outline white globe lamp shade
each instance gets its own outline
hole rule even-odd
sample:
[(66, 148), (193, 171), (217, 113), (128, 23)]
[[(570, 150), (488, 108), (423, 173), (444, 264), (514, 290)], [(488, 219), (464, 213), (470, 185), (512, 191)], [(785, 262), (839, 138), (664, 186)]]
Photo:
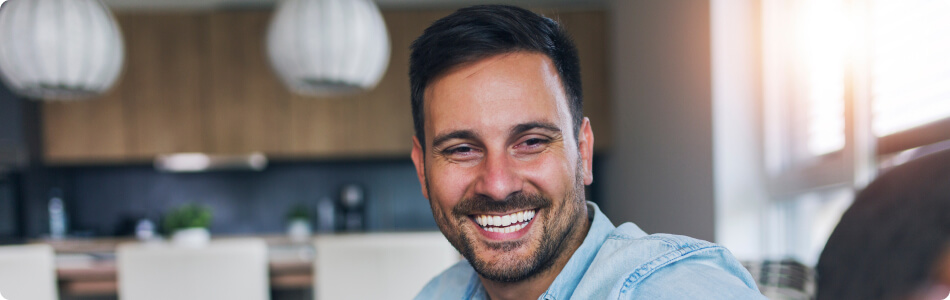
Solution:
[(0, 8), (0, 78), (13, 92), (26, 97), (37, 99), (80, 99), (102, 94), (114, 84), (120, 73), (124, 58), (124, 47), (118, 25), (108, 8), (97, 0), (7, 0)]
[(273, 69), (289, 89), (299, 94), (315, 96), (327, 96), (349, 94), (374, 88), (382, 77), (389, 64), (390, 42), (384, 21), (378, 8), (372, 0), (285, 0), (279, 3), (268, 30), (267, 51)]

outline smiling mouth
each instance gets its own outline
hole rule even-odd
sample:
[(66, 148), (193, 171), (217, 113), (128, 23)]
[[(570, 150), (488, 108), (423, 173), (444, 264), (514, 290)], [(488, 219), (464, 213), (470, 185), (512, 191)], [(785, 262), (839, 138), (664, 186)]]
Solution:
[(534, 217), (536, 213), (536, 209), (530, 209), (505, 215), (484, 215), (486, 214), (472, 215), (471, 217), (483, 230), (496, 233), (511, 233), (516, 232), (526, 227)]

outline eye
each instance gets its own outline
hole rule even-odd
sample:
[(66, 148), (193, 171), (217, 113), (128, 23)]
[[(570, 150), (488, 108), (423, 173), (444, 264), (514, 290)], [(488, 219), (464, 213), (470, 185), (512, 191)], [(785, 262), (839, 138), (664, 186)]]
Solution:
[(523, 140), (514, 147), (519, 152), (531, 154), (539, 152), (545, 148), (550, 143), (550, 139), (545, 138), (541, 137), (530, 137)]
[(459, 146), (446, 150), (450, 153), (456, 154), (457, 153), (467, 153), (472, 151), (474, 150), (470, 147), (466, 146)]
[(447, 148), (441, 152), (442, 154), (451, 159), (456, 160), (465, 160), (477, 158), (480, 154), (480, 150), (468, 144), (463, 144)]
[(532, 138), (525, 141), (525, 144), (529, 146), (532, 146), (544, 143), (546, 142), (545, 140), (538, 138)]

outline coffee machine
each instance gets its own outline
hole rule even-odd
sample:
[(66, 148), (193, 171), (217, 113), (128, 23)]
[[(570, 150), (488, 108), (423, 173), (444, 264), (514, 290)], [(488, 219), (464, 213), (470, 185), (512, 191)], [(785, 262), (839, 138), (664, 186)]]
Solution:
[(355, 184), (346, 184), (341, 187), (340, 193), (339, 204), (341, 208), (342, 218), (341, 223), (344, 231), (362, 231), (366, 230), (366, 219), (365, 212), (366, 202), (365, 191), (362, 186)]

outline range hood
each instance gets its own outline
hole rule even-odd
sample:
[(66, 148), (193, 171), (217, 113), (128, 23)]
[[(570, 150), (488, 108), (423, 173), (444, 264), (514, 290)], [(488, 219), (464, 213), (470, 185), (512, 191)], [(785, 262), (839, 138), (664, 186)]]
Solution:
[(177, 153), (157, 156), (154, 162), (154, 167), (161, 172), (188, 173), (227, 170), (237, 170), (260, 171), (266, 168), (268, 161), (264, 154), (255, 152), (255, 153), (240, 155), (217, 155), (201, 153)]

